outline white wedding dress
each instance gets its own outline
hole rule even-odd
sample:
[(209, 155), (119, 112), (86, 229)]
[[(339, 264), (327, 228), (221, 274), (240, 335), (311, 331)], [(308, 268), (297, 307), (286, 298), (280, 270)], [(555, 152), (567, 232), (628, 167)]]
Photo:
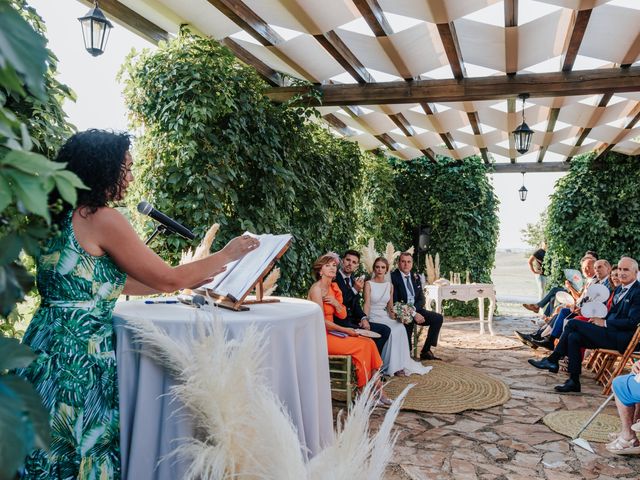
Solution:
[(384, 324), (390, 327), (391, 333), (389, 338), (382, 351), (382, 357), (384, 364), (383, 369), (388, 375), (392, 375), (400, 370), (404, 370), (407, 375), (412, 374), (426, 374), (433, 368), (430, 366), (424, 366), (411, 358), (409, 348), (406, 329), (404, 325), (400, 322), (390, 318), (386, 310), (387, 305), (390, 298), (391, 290), (391, 282), (386, 282), (380, 283), (369, 281), (370, 289), (370, 310), (369, 317), (370, 321)]

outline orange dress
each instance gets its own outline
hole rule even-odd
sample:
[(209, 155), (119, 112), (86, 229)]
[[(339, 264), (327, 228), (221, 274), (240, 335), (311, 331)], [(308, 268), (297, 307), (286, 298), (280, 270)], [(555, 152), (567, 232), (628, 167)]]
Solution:
[[(380, 368), (383, 363), (375, 344), (370, 338), (358, 337), (340, 337), (327, 333), (328, 354), (333, 355), (350, 355), (354, 362), (356, 369), (357, 383), (358, 387), (364, 387), (371, 377), (371, 372)], [(339, 314), (331, 304), (323, 303), (324, 316), (327, 321), (333, 322), (334, 313), (337, 317), (342, 319), (346, 317), (346, 309), (342, 309)], [(341, 304), (343, 301), (342, 292), (336, 283), (332, 283), (327, 295), (333, 295)]]

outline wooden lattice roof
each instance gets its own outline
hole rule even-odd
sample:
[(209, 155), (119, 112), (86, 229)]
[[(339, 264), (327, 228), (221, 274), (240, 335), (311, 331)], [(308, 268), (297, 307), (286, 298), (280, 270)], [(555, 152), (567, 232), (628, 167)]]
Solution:
[[(394, 155), (406, 159), (437, 154), (460, 158), (479, 153), (487, 163), (496, 162), (496, 171), (549, 171), (565, 169), (573, 156), (589, 151), (606, 152), (611, 150), (631, 155), (640, 153), (640, 0), (193, 0), (100, 0), (100, 7), (113, 19), (153, 41), (169, 37), (184, 23), (223, 42), (243, 61), (255, 67), (273, 86), (270, 94), (275, 100), (286, 98), (300, 90), (289, 86), (288, 76), (307, 80), (323, 89), (322, 117), (337, 134), (360, 143), (365, 150), (385, 146)], [(526, 120), (535, 132), (529, 154), (518, 156), (510, 133), (522, 120), (519, 93), (530, 93), (525, 112)]]

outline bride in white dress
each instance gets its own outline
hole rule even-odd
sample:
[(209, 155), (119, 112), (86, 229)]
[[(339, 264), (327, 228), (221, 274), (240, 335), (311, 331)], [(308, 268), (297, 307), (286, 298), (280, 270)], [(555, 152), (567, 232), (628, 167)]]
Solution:
[(411, 358), (410, 354), (406, 328), (401, 322), (396, 320), (393, 311), (393, 285), (384, 279), (389, 267), (388, 261), (383, 257), (379, 257), (374, 261), (373, 270), (373, 278), (365, 283), (364, 290), (364, 311), (370, 321), (384, 324), (390, 327), (391, 331), (389, 339), (385, 345), (381, 354), (384, 364), (384, 368), (387, 374), (392, 375), (404, 376), (412, 374), (426, 374), (431, 370), (432, 366), (425, 366)]

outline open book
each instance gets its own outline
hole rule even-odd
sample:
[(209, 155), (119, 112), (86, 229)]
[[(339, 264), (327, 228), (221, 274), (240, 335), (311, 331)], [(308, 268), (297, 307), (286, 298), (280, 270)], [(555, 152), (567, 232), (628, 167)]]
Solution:
[(268, 272), (265, 271), (281, 252), (287, 248), (292, 238), (290, 234), (278, 235), (265, 234), (257, 235), (246, 231), (243, 235), (249, 235), (260, 240), (260, 246), (255, 250), (247, 254), (241, 259), (228, 263), (226, 271), (216, 276), (213, 281), (200, 287), (207, 290), (215, 296), (226, 297), (232, 302), (240, 301), (246, 296), (260, 278)]

